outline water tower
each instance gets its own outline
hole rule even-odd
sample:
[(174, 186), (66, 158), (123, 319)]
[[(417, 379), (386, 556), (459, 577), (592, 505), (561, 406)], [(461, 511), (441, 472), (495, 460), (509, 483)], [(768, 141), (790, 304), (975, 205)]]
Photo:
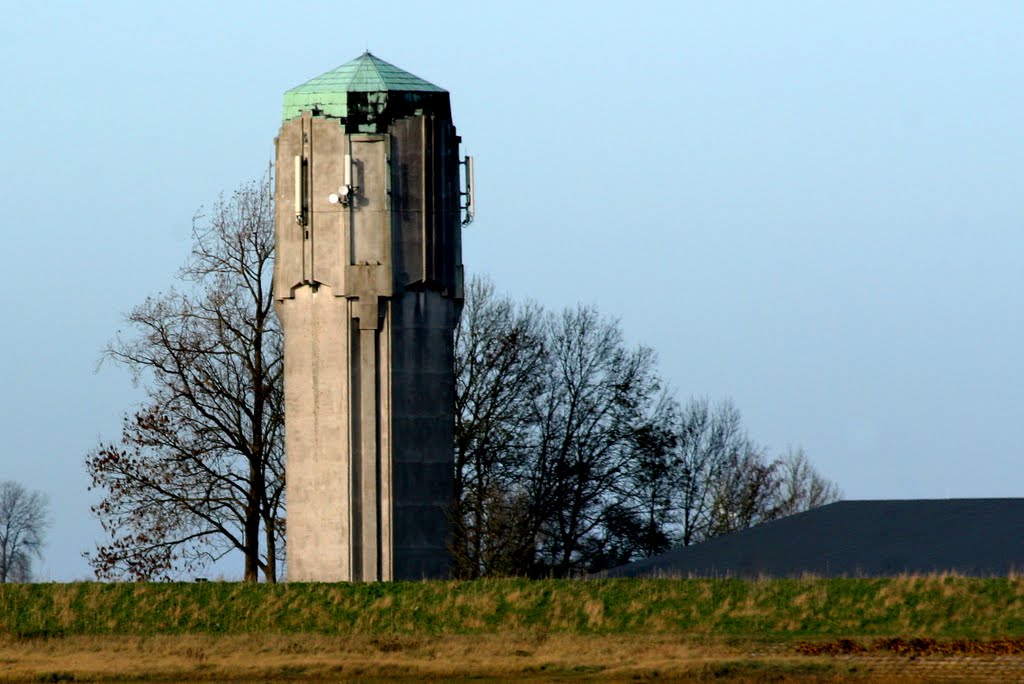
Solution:
[(461, 225), (472, 218), (472, 160), (462, 161), (447, 92), (368, 53), (284, 93), (283, 123), (276, 141), (276, 257), (274, 279), (276, 306), (284, 330), (288, 580), (293, 581), (370, 581), (447, 576), (449, 566), (447, 512), (453, 492), (454, 371), (453, 334), (462, 304)]

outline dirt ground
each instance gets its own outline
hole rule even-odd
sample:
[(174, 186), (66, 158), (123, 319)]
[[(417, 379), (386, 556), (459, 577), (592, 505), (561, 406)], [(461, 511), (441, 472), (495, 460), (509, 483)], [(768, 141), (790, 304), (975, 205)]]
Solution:
[(633, 637), (525, 634), (476, 636), (352, 638), (313, 636), (233, 636), (73, 637), (0, 640), (0, 681), (342, 681), (445, 680), (469, 678), (485, 681), (639, 681), (657, 679), (689, 681), (810, 682), (861, 681), (981, 682), (1024, 681), (1024, 655), (909, 656), (874, 651), (835, 655), (801, 655), (793, 645), (768, 644), (754, 646), (659, 636)]

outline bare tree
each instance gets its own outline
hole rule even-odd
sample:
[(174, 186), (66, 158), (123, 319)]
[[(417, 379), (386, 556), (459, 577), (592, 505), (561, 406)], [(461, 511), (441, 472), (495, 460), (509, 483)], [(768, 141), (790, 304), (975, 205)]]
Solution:
[(527, 494), (518, 480), (528, 456), (533, 421), (532, 400), (542, 390), (546, 351), (541, 310), (534, 304), (515, 305), (509, 297), (495, 295), (493, 282), (476, 276), (466, 286), (464, 308), (455, 335), (456, 414), (455, 441), (455, 502), (452, 514), (454, 575), (463, 578), (520, 573), (531, 564), (534, 552), (528, 513)]
[(811, 463), (801, 446), (795, 449), (791, 448), (776, 464), (778, 487), (776, 494), (775, 514), (779, 517), (793, 514), (838, 501), (842, 498), (842, 492), (838, 485), (824, 477)]
[(457, 576), (516, 575), (565, 575), (607, 565), (666, 545), (659, 518), (664, 512), (663, 493), (654, 464), (662, 462), (671, 401), (660, 389), (653, 352), (645, 347), (627, 348), (618, 322), (602, 316), (592, 307), (575, 307), (553, 316), (534, 304), (518, 304), (495, 294), (491, 282), (475, 278), (467, 288), (465, 308), (456, 335), (457, 402), (456, 411), (456, 468), (457, 500), (453, 516), (453, 553)]
[(713, 494), (713, 503), (707, 537), (713, 537), (745, 529), (778, 516), (774, 504), (778, 487), (774, 463), (768, 462), (761, 448), (744, 436), (737, 445), (726, 453), (724, 463), (716, 479), (709, 484)]
[(619, 506), (605, 513), (607, 534), (605, 541), (607, 559), (601, 563), (610, 567), (663, 552), (671, 546), (672, 499), (676, 472), (675, 456), (678, 439), (675, 429), (678, 406), (671, 396), (664, 392), (651, 414), (657, 418), (632, 430), (633, 452), (623, 498)]
[(49, 525), (49, 499), (44, 493), (37, 491), (30, 492), (17, 481), (0, 481), (0, 583), (30, 581), (32, 577), (31, 567), (33, 558), (41, 559), (45, 533)]
[(740, 414), (731, 401), (724, 401), (713, 407), (707, 398), (691, 398), (681, 411), (676, 430), (676, 441), (673, 506), (675, 513), (673, 524), (677, 540), (685, 546), (702, 541), (713, 535), (716, 524), (716, 500), (720, 497), (719, 483), (729, 476), (730, 456), (745, 451), (748, 447), (746, 436), (742, 430)]
[(674, 464), (677, 468), (674, 478), (672, 535), (684, 546), (749, 527), (759, 523), (836, 500), (840, 495), (838, 488), (815, 471), (802, 452), (772, 461), (767, 457), (765, 449), (751, 439), (743, 428), (740, 413), (729, 399), (712, 406), (707, 398), (692, 398), (683, 409), (678, 424)]
[(145, 388), (146, 398), (138, 410), (125, 414), (120, 442), (99, 444), (85, 459), (92, 486), (104, 494), (93, 510), (110, 539), (87, 556), (98, 577), (144, 580), (172, 577), (185, 570), (195, 570), (234, 551), (242, 552), (245, 581), (276, 581), (283, 556), (284, 458), (283, 448), (282, 338), (273, 310), (272, 275), (274, 215), (270, 177), (244, 185), (229, 198), (222, 197), (208, 213), (193, 220), (191, 257), (179, 273), (185, 288), (147, 299), (125, 317), (131, 333), (117, 336), (105, 351), (104, 358), (127, 368)]
[(534, 566), (536, 551), (529, 493), (513, 483), (508, 489), (492, 484), (480, 488), (474, 479), (463, 489), (456, 508), (462, 514), (454, 520), (452, 549), (453, 575), (461, 579), (500, 576), (526, 576)]
[(577, 306), (548, 319), (549, 364), (544, 375), (547, 387), (534, 402), (537, 419), (537, 435), (532, 464), (526, 473), (538, 528), (538, 562), (542, 570), (557, 577), (597, 569), (607, 558), (601, 540), (609, 531), (606, 522), (624, 520), (622, 512), (635, 513), (629, 476), (637, 456), (638, 432), (663, 423), (666, 404), (660, 401), (662, 384), (656, 372), (656, 356), (652, 350), (642, 346), (628, 348), (618, 322), (600, 315), (593, 307)]

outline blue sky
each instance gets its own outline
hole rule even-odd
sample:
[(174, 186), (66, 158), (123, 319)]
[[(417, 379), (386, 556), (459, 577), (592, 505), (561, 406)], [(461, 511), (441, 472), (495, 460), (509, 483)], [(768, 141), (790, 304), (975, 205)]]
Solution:
[(116, 438), (121, 414), (140, 397), (125, 372), (96, 365), (99, 352), (131, 305), (170, 286), (188, 248), (190, 219), (199, 207), (266, 170), (285, 90), (370, 50), (378, 56), (449, 90), (464, 148), (477, 159), (478, 218), (463, 236), (467, 271), (489, 274), (503, 291), (556, 308), (582, 301), (620, 318), (628, 337), (658, 350), (662, 372), (679, 394), (733, 398), (752, 436), (776, 453), (797, 445), (852, 498), (1020, 496), (1024, 406), (1023, 233), (1024, 4), (1007, 2), (734, 2), (310, 3), (20, 3), (6, 10), (0, 29), (0, 182), (7, 298), (0, 348), (0, 479), (15, 479), (52, 496), (54, 523), (42, 578), (67, 580), (91, 576), (80, 554), (100, 538), (81, 460), (100, 437)]

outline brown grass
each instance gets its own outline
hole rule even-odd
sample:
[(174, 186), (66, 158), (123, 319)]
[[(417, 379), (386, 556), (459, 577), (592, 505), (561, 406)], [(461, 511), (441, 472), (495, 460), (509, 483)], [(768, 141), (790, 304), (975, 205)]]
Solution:
[(0, 639), (0, 681), (363, 681), (479, 679), (485, 681), (528, 680), (553, 681), (632, 681), (654, 679), (697, 681), (770, 682), (842, 682), (1019, 680), (1024, 672), (1023, 657), (1006, 657), (1005, 643), (992, 641), (973, 651), (978, 657), (943, 657), (949, 649), (929, 647), (932, 657), (907, 657), (908, 653), (879, 642), (867, 645), (833, 642), (811, 657), (797, 653), (791, 645), (704, 637), (576, 635), (539, 633), (424, 636), (390, 635), (351, 637), (315, 635), (246, 635), (71, 636), (62, 638)]
[(147, 637), (117, 636), (0, 640), (0, 681), (203, 680), (250, 680), (429, 679), (475, 678), (487, 680), (536, 679), (551, 681), (598, 679), (616, 681), (660, 677), (744, 681), (829, 681), (851, 671), (848, 665), (831, 662), (812, 663), (796, 654), (762, 653), (753, 658), (742, 649), (722, 643), (692, 641), (663, 636), (631, 637), (526, 633), (515, 635), (452, 635), (430, 638), (395, 635), (362, 638), (326, 637), (321, 635), (259, 636), (160, 635)]

